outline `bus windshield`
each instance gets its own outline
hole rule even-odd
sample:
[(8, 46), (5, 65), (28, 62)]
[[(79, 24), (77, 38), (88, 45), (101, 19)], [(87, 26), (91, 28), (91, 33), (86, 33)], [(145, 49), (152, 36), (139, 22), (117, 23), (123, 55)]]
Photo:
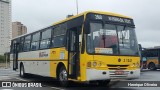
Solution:
[(103, 24), (100, 22), (91, 22), (90, 25), (90, 31), (92, 31), (88, 34), (87, 35), (87, 52), (93, 54), (91, 53), (100, 54), (105, 54), (122, 55), (138, 55), (138, 46), (136, 37), (135, 33), (135, 29), (132, 27), (125, 26), (121, 25), (107, 24)]

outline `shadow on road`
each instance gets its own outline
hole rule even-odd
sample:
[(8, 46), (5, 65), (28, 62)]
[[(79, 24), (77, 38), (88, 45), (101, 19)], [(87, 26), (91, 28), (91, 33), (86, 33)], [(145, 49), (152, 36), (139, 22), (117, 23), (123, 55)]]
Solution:
[(31, 82), (37, 82), (42, 83), (42, 86), (45, 87), (53, 87), (60, 88), (62, 90), (62, 89), (65, 90), (63, 89), (68, 90), (134, 90), (132, 89), (118, 88), (114, 87), (116, 88), (112, 88), (112, 86), (115, 86), (113, 85), (117, 83), (116, 82), (111, 84), (110, 85), (105, 87), (99, 86), (95, 84), (80, 83), (74, 82), (70, 82), (70, 83), (69, 87), (65, 88), (64, 87), (60, 87), (60, 86), (57, 80), (49, 77), (45, 77), (34, 75), (29, 75), (31, 74), (27, 75), (27, 79), (26, 77), (25, 79)]
[(140, 71), (143, 72), (160, 72), (160, 69), (154, 70), (147, 69), (143, 69), (143, 70)]

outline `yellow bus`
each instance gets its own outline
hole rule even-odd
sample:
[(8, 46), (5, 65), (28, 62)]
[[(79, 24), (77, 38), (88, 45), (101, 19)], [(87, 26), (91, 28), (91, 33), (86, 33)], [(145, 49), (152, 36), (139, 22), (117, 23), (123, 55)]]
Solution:
[(142, 57), (144, 58), (143, 61), (144, 68), (147, 69), (147, 68), (151, 70), (153, 70), (160, 69), (160, 48), (147, 48), (143, 50), (142, 53)]
[(66, 86), (70, 80), (80, 82), (96, 82), (100, 85), (105, 85), (109, 83), (110, 79), (119, 78), (129, 78), (127, 79), (135, 78), (139, 78), (140, 74), (140, 58), (139, 54), (138, 47), (133, 19), (127, 16), (122, 15), (108, 12), (92, 11), (89, 11), (73, 16), (38, 31), (28, 34), (12, 39), (10, 59), (13, 64), (13, 69), (19, 71), (21, 77), (25, 77), (27, 73), (35, 74), (50, 77), (57, 78), (62, 86)]

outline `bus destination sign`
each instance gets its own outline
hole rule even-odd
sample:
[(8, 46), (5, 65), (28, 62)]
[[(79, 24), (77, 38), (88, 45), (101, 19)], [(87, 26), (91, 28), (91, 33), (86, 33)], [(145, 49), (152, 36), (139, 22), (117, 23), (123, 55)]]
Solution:
[(131, 20), (129, 19), (117, 17), (114, 17), (108, 16), (108, 20), (110, 21), (123, 23), (131, 24)]
[(105, 15), (101, 14), (95, 14), (92, 13), (87, 15), (91, 20), (102, 20), (106, 22), (106, 21), (110, 22), (119, 23), (123, 24), (134, 25), (134, 23), (132, 19), (120, 17), (114, 16)]

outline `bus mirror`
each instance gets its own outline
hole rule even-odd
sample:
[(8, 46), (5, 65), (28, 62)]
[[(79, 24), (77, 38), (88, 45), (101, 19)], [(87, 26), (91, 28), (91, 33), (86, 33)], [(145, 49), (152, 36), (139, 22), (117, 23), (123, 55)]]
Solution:
[(142, 51), (142, 47), (141, 44), (138, 44), (139, 49), (140, 53)]
[(79, 42), (79, 50), (78, 48), (79, 52), (78, 50), (79, 53), (81, 49), (81, 42)]

